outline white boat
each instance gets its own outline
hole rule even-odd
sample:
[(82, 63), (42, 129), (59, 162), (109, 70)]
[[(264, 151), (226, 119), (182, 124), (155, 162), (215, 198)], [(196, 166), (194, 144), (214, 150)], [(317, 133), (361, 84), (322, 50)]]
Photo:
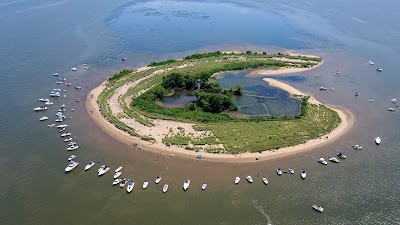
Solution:
[(99, 168), (98, 172), (98, 176), (102, 176), (103, 175), (110, 170), (110, 167), (106, 166), (107, 165), (103, 165)]
[(149, 183), (150, 182), (144, 182), (142, 188), (145, 189), (146, 189)]
[(207, 184), (205, 183), (203, 183), (201, 187), (202, 190), (205, 190), (207, 188)]
[(291, 174), (294, 174), (294, 169), (291, 167), (288, 168), (288, 169)]
[(183, 186), (184, 191), (185, 191), (189, 188), (190, 182), (190, 180), (185, 180)]
[(122, 172), (117, 172), (116, 174), (115, 172), (114, 179), (115, 179), (122, 175)]
[(50, 97), (60, 97), (60, 93), (58, 92), (51, 92), (50, 95)]
[(51, 101), (47, 98), (40, 98), (39, 101), (42, 102), (48, 102)]
[(328, 89), (324, 87), (320, 87), (319, 90), (324, 91)]
[(43, 111), (47, 110), (47, 107), (45, 106), (39, 106), (41, 107), (36, 107), (32, 110), (37, 111)]
[(338, 157), (342, 159), (346, 159), (347, 158), (342, 152), (338, 152), (337, 155)]
[(61, 124), (63, 125), (58, 125), (57, 128), (64, 128), (70, 126), (66, 124)]
[(92, 161), (90, 161), (85, 167), (85, 171), (88, 170), (94, 166), (96, 164)]
[(115, 179), (113, 183), (112, 184), (113, 186), (118, 184), (123, 180), (121, 179)]
[(61, 134), (61, 137), (66, 137), (71, 135), (72, 134), (68, 132), (68, 133)]
[(336, 90), (334, 88), (330, 88), (332, 92), (333, 91)]
[(328, 160), (332, 162), (339, 163), (340, 162), (337, 158), (333, 157), (328, 157)]
[(356, 91), (355, 96), (359, 96), (360, 94), (361, 93), (357, 92)]
[(119, 187), (122, 188), (126, 185), (127, 181), (128, 180), (122, 179), (120, 183)]
[(132, 180), (128, 182), (127, 192), (129, 193), (133, 190), (134, 186), (134, 181)]
[(61, 89), (57, 88), (55, 89), (53, 89), (52, 92), (61, 92)]
[(324, 208), (320, 207), (322, 206), (316, 205), (312, 205), (312, 208), (317, 211), (323, 213), (324, 212)]
[(391, 100), (392, 103), (396, 103), (397, 102), (397, 98), (396, 100), (395, 98)]
[(369, 65), (373, 65), (376, 64), (372, 61), (368, 61)]
[(382, 69), (380, 68), (376, 68), (376, 71), (381, 72), (382, 72)]
[(57, 81), (56, 84), (62, 84), (62, 81)]
[(253, 181), (252, 177), (249, 175), (247, 177), (246, 175), (246, 180), (250, 183), (254, 182)]
[(262, 180), (266, 186), (268, 183), (268, 182), (267, 178), (262, 178)]
[(69, 165), (66, 167), (65, 172), (70, 172), (71, 171), (78, 166), (79, 163), (74, 161), (70, 161)]
[(49, 101), (44, 104), (46, 105), (53, 105), (54, 103)]
[(52, 128), (56, 125), (54, 124), (49, 124), (48, 127), (50, 128)]
[(71, 151), (75, 150), (79, 148), (79, 146), (75, 145), (71, 146), (70, 145), (67, 149), (66, 147), (66, 150)]
[(61, 108), (65, 108), (67, 106), (64, 104), (59, 107)]
[(157, 185), (161, 180), (162, 179), (161, 176), (157, 176), (155, 182)]
[(119, 166), (115, 171), (115, 173), (119, 172), (120, 171), (125, 167), (123, 166)]
[(50, 119), (46, 116), (44, 116), (39, 119), (40, 121), (44, 121)]
[(320, 164), (327, 165), (327, 161), (324, 160), (324, 158), (320, 158), (318, 161)]
[(301, 175), (302, 179), (305, 179), (306, 177), (306, 170), (304, 169), (301, 170)]
[(394, 112), (396, 110), (393, 108), (388, 108), (388, 111)]
[(55, 76), (59, 76), (61, 74), (57, 73), (52, 74)]
[(56, 122), (63, 122), (65, 120), (61, 118), (59, 118), (54, 121)]
[(67, 130), (65, 129), (67, 128), (63, 128), (57, 131), (60, 133), (61, 133)]
[(63, 140), (65, 141), (63, 142), (68, 142), (74, 139), (72, 138), (68, 138)]
[(75, 155), (71, 155), (68, 159), (68, 161), (70, 161), (76, 159), (78, 157)]
[(167, 184), (166, 183), (163, 187), (163, 193), (166, 193), (168, 189), (169, 185)]
[(76, 142), (70, 142), (69, 141), (68, 146), (73, 146), (77, 144)]
[(278, 175), (282, 175), (282, 170), (279, 168), (277, 168), (276, 171)]
[(338, 70), (334, 73), (338, 74), (341, 74), (341, 71)]
[(354, 145), (353, 144), (353, 149), (362, 150), (363, 147), (360, 145), (356, 145), (358, 144)]
[(77, 67), (73, 67), (72, 66), (71, 71), (77, 71)]
[(380, 137), (376, 137), (375, 140), (375, 142), (378, 146), (381, 142), (381, 141)]
[(236, 177), (234, 181), (235, 184), (238, 184), (240, 181), (240, 177)]
[(370, 97), (369, 102), (372, 102), (374, 100), (371, 98)]

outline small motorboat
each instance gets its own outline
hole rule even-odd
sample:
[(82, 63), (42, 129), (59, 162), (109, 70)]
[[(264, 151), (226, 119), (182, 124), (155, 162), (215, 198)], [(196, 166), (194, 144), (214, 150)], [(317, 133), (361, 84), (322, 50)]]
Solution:
[(72, 134), (68, 132), (68, 133), (61, 134), (61, 137), (66, 137), (71, 135)]
[(119, 166), (115, 171), (115, 173), (119, 172), (120, 171), (125, 167), (123, 166)]
[(52, 74), (55, 76), (59, 76), (61, 74), (57, 73)]
[(73, 88), (77, 89), (81, 89), (83, 87), (79, 86), (76, 86)]
[(132, 180), (128, 182), (127, 192), (129, 193), (133, 190), (134, 186), (134, 181)]
[(183, 186), (184, 191), (185, 191), (189, 188), (190, 182), (190, 180), (185, 180)]
[(340, 162), (337, 158), (333, 157), (329, 157), (328, 155), (328, 160), (332, 162), (339, 163)]
[(346, 159), (347, 158), (342, 152), (338, 152), (337, 155), (338, 157), (342, 159)]
[(59, 118), (54, 121), (56, 122), (63, 122), (65, 120), (61, 118)]
[(276, 171), (278, 175), (282, 175), (282, 170), (279, 168), (277, 168)]
[(68, 138), (63, 140), (65, 141), (63, 142), (68, 142), (73, 140), (73, 138)]
[(47, 107), (45, 106), (39, 106), (41, 107), (36, 107), (32, 110), (37, 111), (43, 111), (47, 110)]
[(370, 65), (374, 65), (375, 63), (372, 61), (368, 61), (369, 66)]
[(77, 67), (73, 67), (72, 66), (71, 71), (77, 71)]
[(381, 141), (380, 137), (376, 137), (375, 140), (375, 142), (378, 146), (381, 142)]
[(62, 81), (57, 81), (56, 84), (62, 84)]
[(118, 184), (123, 180), (121, 179), (115, 179), (112, 184), (113, 186)]
[(144, 182), (142, 188), (145, 189), (146, 189), (149, 183), (150, 182)]
[(376, 71), (381, 72), (382, 72), (382, 68), (376, 68)]
[(71, 86), (72, 84), (73, 83), (69, 82), (64, 85), (66, 86)]
[(353, 145), (353, 149), (362, 150), (363, 147), (361, 145), (355, 144), (357, 145)]
[(110, 167), (106, 166), (107, 165), (102, 165), (98, 170), (98, 176), (102, 176), (103, 175), (110, 170)]
[(266, 185), (268, 184), (268, 182), (267, 178), (262, 178), (263, 183)]
[(93, 167), (95, 164), (93, 161), (90, 161), (85, 167), (85, 171), (86, 171)]
[(62, 95), (58, 92), (51, 92), (50, 95), (50, 97), (59, 97)]
[(71, 151), (78, 149), (80, 147), (77, 145), (73, 145), (68, 147), (67, 146), (66, 150)]
[(77, 144), (76, 142), (70, 142), (69, 141), (68, 146), (73, 146)]
[(393, 108), (388, 108), (388, 111), (393, 112), (396, 110)]
[(356, 91), (355, 96), (359, 96), (360, 94), (361, 93), (357, 92)]
[(122, 175), (122, 172), (117, 172), (116, 174), (115, 172), (114, 179), (115, 179)]
[(121, 61), (126, 61), (128, 59), (124, 57), (125, 58), (121, 58)]
[(324, 91), (328, 89), (324, 87), (320, 87), (319, 90)]
[(61, 108), (65, 108), (67, 106), (64, 104), (59, 107)]
[(167, 184), (166, 183), (163, 187), (163, 193), (166, 193), (168, 189), (169, 185)]
[(236, 177), (234, 181), (235, 184), (238, 184), (240, 181), (240, 177)]
[(318, 161), (319, 163), (323, 165), (327, 165), (327, 161), (324, 160), (324, 158), (320, 158)]
[(338, 75), (339, 74), (341, 74), (341, 71), (338, 70), (334, 73)]
[(247, 177), (246, 175), (246, 180), (250, 183), (254, 182), (253, 181), (252, 177), (249, 175)]
[(301, 171), (301, 178), (304, 179), (306, 178), (306, 171), (307, 170), (303, 169)]
[(122, 179), (120, 183), (119, 187), (122, 188), (126, 185), (127, 181), (128, 180)]
[(50, 128), (52, 128), (56, 125), (54, 124), (49, 124), (48, 127)]
[(68, 166), (66, 167), (65, 172), (67, 173), (71, 171), (79, 165), (79, 163), (71, 160)]
[(291, 167), (288, 168), (290, 174), (294, 174), (294, 169)]
[(60, 133), (61, 133), (67, 130), (65, 129), (67, 128), (63, 128), (57, 131)]
[(44, 105), (50, 106), (48, 105), (53, 105), (54, 103), (49, 101), (44, 103), (46, 104)]
[(322, 206), (316, 205), (312, 205), (312, 208), (317, 211), (323, 213), (324, 212), (324, 208), (320, 207)]
[(59, 125), (56, 127), (60, 129), (68, 127), (70, 125), (64, 124), (60, 125)]
[(59, 78), (61, 79), (59, 80), (66, 81), (66, 78), (64, 77), (63, 78)]
[(398, 100), (394, 98), (390, 101), (393, 103), (396, 103), (397, 101)]
[(161, 180), (162, 179), (161, 176), (157, 176), (155, 182), (157, 185)]
[(42, 102), (48, 102), (51, 101), (47, 98), (40, 98), (39, 101)]
[(333, 91), (336, 90), (334, 88), (330, 88), (332, 92)]
[(201, 187), (202, 190), (205, 190), (207, 188), (207, 184), (205, 183), (203, 183)]
[(44, 121), (50, 119), (46, 116), (44, 116), (39, 119), (40, 121)]
[(369, 102), (372, 102), (374, 100), (371, 98), (370, 97)]
[(71, 155), (68, 159), (68, 161), (70, 161), (76, 159), (78, 157), (75, 155)]

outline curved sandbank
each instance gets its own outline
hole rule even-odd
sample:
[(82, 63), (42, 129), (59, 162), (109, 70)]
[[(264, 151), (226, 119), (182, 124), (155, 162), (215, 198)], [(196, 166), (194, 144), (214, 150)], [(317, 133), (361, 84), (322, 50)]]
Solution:
[[(354, 121), (353, 115), (347, 110), (341, 107), (327, 106), (337, 112), (342, 121), (334, 130), (320, 138), (307, 141), (306, 143), (294, 146), (281, 148), (278, 150), (268, 150), (261, 153), (242, 153), (238, 154), (197, 152), (185, 149), (181, 147), (173, 145), (168, 147), (161, 142), (163, 135), (167, 134), (170, 128), (183, 127), (191, 132), (194, 131), (193, 124), (166, 120), (154, 120), (155, 127), (146, 127), (133, 120), (127, 121), (121, 120), (130, 126), (135, 128), (137, 132), (146, 135), (152, 134), (157, 139), (154, 144), (141, 140), (137, 137), (134, 137), (116, 127), (105, 119), (100, 112), (100, 108), (97, 102), (97, 98), (104, 89), (106, 81), (99, 86), (91, 91), (88, 95), (86, 101), (86, 108), (91, 118), (100, 127), (110, 135), (120, 141), (129, 145), (137, 141), (144, 151), (150, 151), (168, 156), (176, 156), (193, 159), (199, 154), (203, 154), (204, 159), (202, 160), (224, 162), (256, 162), (255, 158), (259, 155), (261, 161), (273, 159), (291, 155), (311, 150), (331, 142), (339, 138), (350, 129)], [(292, 94), (301, 95), (307, 95), (300, 91), (282, 82), (269, 78), (263, 79), (271, 85), (287, 91)], [(109, 99), (109, 104), (113, 113), (118, 111), (118, 96), (115, 94)], [(322, 104), (313, 98), (310, 98), (309, 104)], [(150, 67), (141, 67), (137, 71), (147, 70)], [(117, 90), (115, 93), (124, 93), (123, 90)], [(127, 85), (122, 89), (126, 90), (131, 86)], [(288, 69), (292, 70), (295, 68), (286, 68), (278, 71)], [(274, 74), (281, 74), (281, 71), (276, 73)], [(302, 67), (297, 69), (302, 71)], [(269, 75), (273, 75), (271, 72)]]

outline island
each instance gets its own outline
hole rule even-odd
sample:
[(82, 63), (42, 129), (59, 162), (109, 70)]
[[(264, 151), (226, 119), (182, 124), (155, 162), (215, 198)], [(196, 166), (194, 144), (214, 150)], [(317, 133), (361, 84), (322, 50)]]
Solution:
[[(299, 114), (294, 116), (278, 116), (258, 117), (234, 116), (229, 112), (237, 110), (231, 96), (241, 94), (243, 87), (239, 84), (232, 88), (222, 88), (216, 78), (219, 74), (230, 71), (252, 70), (251, 75), (265, 74), (269, 75), (289, 73), (310, 70), (322, 64), (323, 60), (320, 57), (285, 53), (229, 52), (216, 52), (189, 55), (182, 59), (173, 59), (160, 62), (152, 62), (148, 66), (133, 70), (124, 70), (114, 75), (90, 92), (87, 98), (86, 107), (92, 119), (110, 135), (127, 144), (138, 143), (144, 149), (170, 155), (176, 155), (193, 157), (201, 155), (204, 159), (219, 161), (254, 161), (254, 159), (266, 160), (312, 149), (334, 140), (349, 130), (353, 122), (353, 115), (345, 109), (322, 104), (317, 100), (282, 82), (269, 78), (264, 79), (269, 85), (277, 87), (290, 93), (292, 98), (299, 99), (301, 108)], [(179, 107), (164, 107), (159, 100), (174, 93), (178, 89), (190, 90), (196, 100)]]

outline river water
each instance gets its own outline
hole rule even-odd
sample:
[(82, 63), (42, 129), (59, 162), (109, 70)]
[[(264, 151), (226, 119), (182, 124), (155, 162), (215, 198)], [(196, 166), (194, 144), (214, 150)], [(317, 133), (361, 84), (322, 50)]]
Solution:
[[(397, 172), (399, 153), (399, 114), (386, 111), (388, 107), (396, 107), (389, 101), (400, 96), (398, 69), (400, 29), (397, 10), (400, 6), (398, 1), (383, 2), (368, 0), (362, 2), (309, 0), (300, 2), (288, 1), (139, 1), (117, 0), (113, 1), (41, 0), (1, 0), (0, 5), (0, 104), (0, 173), (2, 180), (0, 187), (0, 212), (1, 224), (114, 224), (118, 223), (151, 224), (400, 224), (400, 176)], [(313, 71), (277, 77), (325, 103), (343, 106), (353, 113), (356, 120), (353, 129), (335, 142), (318, 149), (272, 161), (250, 163), (217, 163), (146, 152), (146, 145), (138, 151), (113, 139), (92, 122), (85, 111), (83, 99), (88, 92), (118, 70), (143, 66), (152, 61), (181, 57), (188, 54), (210, 50), (238, 50), (282, 51), (290, 49), (307, 54), (315, 54), (324, 58), (326, 63)], [(54, 120), (57, 107), (66, 103), (69, 129), (80, 146), (76, 153), (79, 166), (69, 174), (63, 173), (70, 153), (56, 131), (46, 126)], [(126, 165), (123, 176), (136, 180), (135, 188), (129, 196), (126, 191), (112, 186), (112, 172), (97, 179), (95, 168), (103, 162), (114, 169), (122, 164)], [(32, 112), (33, 108), (40, 105), (37, 99), (48, 96), (58, 78), (52, 76), (57, 72), (74, 84), (70, 87), (61, 86), (67, 96), (56, 99), (47, 112)], [(349, 158), (339, 164), (319, 165), (317, 159), (333, 155), (341, 149)], [(274, 168), (293, 166), (297, 174), (277, 176)], [(83, 173), (83, 168), (89, 160), (100, 161), (93, 169)], [(320, 204), (327, 210), (323, 215), (311, 210), (311, 204)], [(184, 179), (191, 179), (192, 183), (188, 191), (181, 191)], [(307, 178), (301, 181), (298, 171), (303, 167), (307, 169)], [(255, 182), (250, 185), (243, 180), (245, 175), (252, 175)], [(333, 87), (336, 91), (319, 92), (319, 86)], [(355, 143), (363, 145), (363, 150), (355, 151), (350, 147)], [(164, 183), (171, 185), (169, 191), (164, 195), (161, 190)], [(233, 186), (234, 176), (242, 176), (240, 185)], [(373, 142), (376, 135), (381, 137), (382, 143), (379, 147)], [(150, 185), (145, 191), (140, 188), (143, 181), (149, 181)], [(50, 116), (50, 122), (40, 122), (39, 118), (44, 115)], [(164, 178), (159, 185), (154, 184), (155, 177), (160, 175)], [(208, 182), (208, 189), (202, 192), (200, 187), (203, 182)], [(267, 177), (270, 183), (266, 186), (262, 184), (261, 177)], [(88, 63), (91, 70), (83, 70), (82, 63)], [(82, 90), (73, 90), (75, 85), (83, 86)], [(379, 73), (374, 70), (378, 66), (384, 69)], [(368, 65), (368, 60), (375, 61), (375, 66)], [(127, 57), (128, 61), (122, 62), (120, 57)], [(76, 65), (79, 71), (69, 71)], [(336, 69), (342, 71), (340, 75), (335, 74)], [(354, 92), (361, 92), (356, 98)]]

